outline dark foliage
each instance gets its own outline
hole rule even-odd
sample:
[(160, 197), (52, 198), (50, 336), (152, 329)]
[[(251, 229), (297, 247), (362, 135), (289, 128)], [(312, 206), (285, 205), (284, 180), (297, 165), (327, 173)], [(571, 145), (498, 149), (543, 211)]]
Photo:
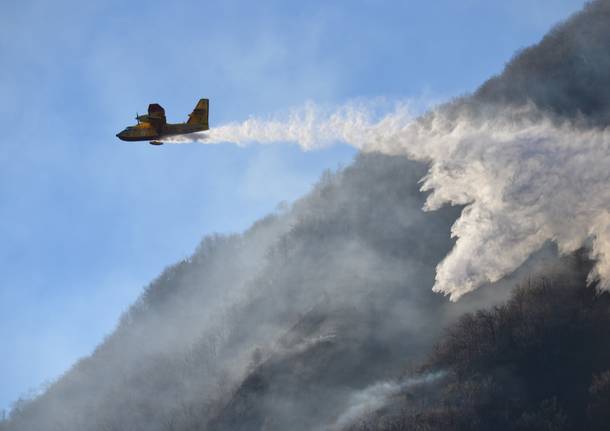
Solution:
[[(408, 402), (402, 408), (403, 414), (386, 417), (371, 418), (363, 423), (361, 429), (394, 430), (584, 430), (607, 430), (610, 425), (610, 320), (610, 293), (598, 291), (594, 286), (587, 286), (584, 270), (578, 278), (568, 279), (563, 276), (537, 279), (516, 288), (510, 300), (504, 305), (464, 315), (449, 329), (424, 366), (424, 370), (445, 369), (450, 374), (438, 388), (438, 397), (425, 405), (413, 409)], [(576, 262), (582, 269), (587, 263)]]

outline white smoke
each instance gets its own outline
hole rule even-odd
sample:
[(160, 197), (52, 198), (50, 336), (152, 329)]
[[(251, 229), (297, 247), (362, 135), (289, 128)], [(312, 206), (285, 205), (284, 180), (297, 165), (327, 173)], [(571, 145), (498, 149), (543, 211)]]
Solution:
[(452, 236), (456, 238), (455, 246), (438, 266), (434, 290), (448, 295), (454, 300), (484, 284), (497, 281), (515, 270), (548, 241), (554, 241), (563, 254), (588, 246), (597, 263), (589, 279), (599, 279), (603, 288), (610, 285), (610, 132), (606, 129), (584, 129), (550, 120), (530, 106), (495, 113), (484, 118), (467, 114), (448, 117), (439, 109), (419, 119), (410, 114), (409, 104), (398, 104), (388, 114), (379, 116), (373, 109), (362, 104), (349, 104), (331, 112), (309, 104), (302, 109), (293, 111), (283, 119), (250, 119), (241, 123), (233, 123), (210, 130), (207, 135), (196, 135), (195, 139), (207, 143), (231, 142), (240, 145), (252, 143), (295, 142), (306, 150), (323, 147), (336, 142), (345, 142), (365, 152), (376, 151), (388, 154), (403, 154), (412, 159), (429, 163), (429, 172), (422, 180), (422, 190), (430, 192), (424, 210), (435, 210), (446, 204), (466, 206), (452, 228)]
[(391, 398), (400, 394), (411, 388), (422, 385), (431, 383), (445, 376), (447, 372), (440, 371), (419, 376), (408, 378), (398, 382), (379, 382), (353, 394), (350, 398), (346, 410), (339, 417), (329, 429), (341, 430), (348, 426), (353, 424), (356, 420), (376, 411), (385, 406)]

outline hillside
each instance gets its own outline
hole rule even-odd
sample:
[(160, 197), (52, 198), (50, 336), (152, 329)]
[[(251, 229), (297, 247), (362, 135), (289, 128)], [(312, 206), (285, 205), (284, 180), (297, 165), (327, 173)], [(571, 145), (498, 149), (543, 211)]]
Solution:
[(610, 349), (606, 341), (610, 333), (610, 295), (586, 284), (587, 263), (579, 256), (566, 260), (566, 272), (531, 280), (516, 289), (508, 302), (493, 308), (465, 314), (444, 335), (419, 372), (423, 373), (444, 370), (442, 380), (420, 387), (396, 392), (381, 409), (370, 413), (346, 428), (352, 430), (490, 430), (607, 430), (610, 418)]
[[(423, 197), (416, 186), (425, 169), (403, 158), (372, 155), (360, 156), (353, 165), (338, 174), (325, 176), (310, 195), (297, 202), (290, 211), (266, 218), (243, 235), (206, 238), (192, 258), (169, 268), (147, 288), (137, 303), (124, 315), (116, 331), (88, 358), (83, 359), (40, 397), (24, 404), (13, 412), (7, 429), (32, 429), (50, 420), (63, 430), (124, 429), (126, 423), (133, 429), (187, 429), (205, 424), (239, 387), (250, 371), (260, 363), (275, 364), (274, 374), (296, 379), (281, 357), (311, 356), (310, 348), (333, 348), (303, 365), (311, 379), (331, 365), (341, 369), (333, 381), (324, 379), (328, 396), (340, 396), (350, 389), (399, 372), (409, 357), (420, 358), (441, 330), (444, 322), (457, 314), (445, 300), (430, 291), (435, 264), (450, 247), (449, 228), (458, 211), (450, 208), (429, 215), (422, 212)], [(483, 293), (458, 305), (463, 309), (483, 297)], [(308, 393), (315, 393), (318, 388), (308, 387)], [(321, 401), (321, 393), (314, 398), (305, 398)]]

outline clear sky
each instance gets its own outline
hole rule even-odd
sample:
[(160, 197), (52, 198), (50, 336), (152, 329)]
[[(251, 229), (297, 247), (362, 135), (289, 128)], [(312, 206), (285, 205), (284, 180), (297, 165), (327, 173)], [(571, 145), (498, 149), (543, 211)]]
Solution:
[(212, 1), (22, 1), (0, 3), (0, 308), (0, 411), (20, 396), (61, 375), (78, 358), (88, 354), (114, 328), (119, 315), (163, 268), (189, 255), (204, 235), (242, 231), (258, 218), (274, 210), (281, 201), (291, 201), (308, 191), (322, 171), (350, 163), (355, 151), (343, 145), (306, 154), (293, 145), (251, 146), (166, 145), (161, 147), (119, 141), (114, 135), (154, 101), (164, 106), (169, 121), (183, 121), (201, 96), (210, 98), (210, 126), (278, 112), (312, 101), (327, 104), (340, 104), (354, 98), (382, 97), (440, 101), (468, 92), (502, 67), (515, 51), (539, 40), (556, 22), (582, 7), (584, 0), (476, 0)]

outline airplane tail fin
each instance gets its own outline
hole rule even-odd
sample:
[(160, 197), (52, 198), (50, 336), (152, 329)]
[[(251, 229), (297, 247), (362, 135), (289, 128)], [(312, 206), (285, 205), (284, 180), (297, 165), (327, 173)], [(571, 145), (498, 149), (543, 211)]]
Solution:
[(195, 108), (189, 116), (187, 124), (192, 125), (196, 125), (203, 126), (207, 131), (209, 128), (208, 120), (209, 108), (209, 99), (200, 99)]

